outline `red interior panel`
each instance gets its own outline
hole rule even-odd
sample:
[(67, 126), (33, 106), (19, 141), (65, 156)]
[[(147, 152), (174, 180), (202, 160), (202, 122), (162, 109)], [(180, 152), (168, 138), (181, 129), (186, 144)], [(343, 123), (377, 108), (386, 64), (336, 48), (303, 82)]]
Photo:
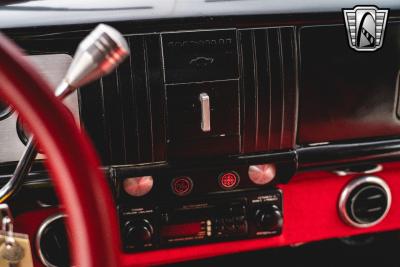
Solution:
[[(392, 205), (386, 218), (376, 226), (365, 229), (358, 229), (344, 224), (338, 216), (337, 207), (338, 199), (342, 189), (352, 179), (361, 175), (353, 175), (344, 177), (325, 171), (310, 172), (297, 174), (288, 184), (278, 186), (283, 190), (284, 202), (284, 223), (282, 235), (276, 237), (242, 241), (227, 242), (178, 248), (166, 249), (150, 252), (123, 254), (123, 261), (125, 266), (150, 265), (197, 259), (233, 253), (302, 243), (332, 238), (343, 237), (365, 233), (400, 229), (400, 202), (399, 198), (400, 194), (399, 163), (389, 163), (384, 165), (383, 171), (373, 174), (384, 179), (390, 187), (392, 195)], [(28, 233), (33, 238), (42, 220), (55, 210), (30, 212), (17, 217), (17, 231)]]

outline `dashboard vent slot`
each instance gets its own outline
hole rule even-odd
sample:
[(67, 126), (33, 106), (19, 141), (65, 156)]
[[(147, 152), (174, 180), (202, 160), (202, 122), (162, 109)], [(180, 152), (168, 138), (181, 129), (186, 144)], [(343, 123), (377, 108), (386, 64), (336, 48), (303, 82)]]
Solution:
[(275, 28), (244, 30), (239, 31), (240, 35), (242, 72), (242, 109), (244, 114), (243, 123), (243, 137), (242, 148), (244, 153), (253, 152), (272, 151), (292, 148), (294, 144), (295, 118), (295, 114), (297, 102), (296, 83), (296, 65), (294, 27), (284, 27), (282, 28)]
[(65, 215), (57, 214), (47, 218), (42, 224), (38, 230), (36, 238), (36, 248), (38, 253), (38, 257), (45, 266), (51, 266), (64, 267), (71, 266), (69, 252), (68, 235), (66, 231), (64, 221)]
[(102, 78), (99, 84), (90, 85), (101, 88), (92, 90), (90, 88), (80, 91), (86, 108), (83, 113), (89, 133), (99, 149), (105, 164), (126, 164), (165, 161), (165, 110), (164, 106), (165, 92), (164, 93), (160, 41), (160, 36), (156, 35), (137, 36), (129, 37), (128, 41), (132, 53), (130, 58), (124, 62), (111, 74)]
[(391, 202), (391, 195), (389, 187), (383, 180), (378, 177), (372, 176), (368, 176), (355, 179), (348, 184), (343, 191), (339, 203), (339, 211), (343, 220), (350, 225), (357, 227), (370, 227), (380, 222), (386, 215), (389, 210)]
[(385, 211), (387, 206), (387, 195), (383, 188), (378, 185), (370, 184), (363, 184), (354, 190), (350, 196), (347, 207), (348, 211), (352, 218), (359, 223), (366, 224), (373, 222), (381, 218)]

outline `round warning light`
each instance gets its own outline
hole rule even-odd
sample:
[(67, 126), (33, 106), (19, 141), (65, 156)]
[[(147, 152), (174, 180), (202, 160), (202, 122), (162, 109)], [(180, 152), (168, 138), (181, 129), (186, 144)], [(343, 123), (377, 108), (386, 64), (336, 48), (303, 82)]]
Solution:
[(182, 177), (177, 177), (172, 180), (171, 185), (172, 190), (175, 195), (182, 196), (188, 195), (192, 190), (193, 188), (193, 182), (190, 177), (184, 176)]
[(225, 172), (221, 174), (220, 175), (218, 179), (221, 187), (222, 188), (226, 190), (230, 190), (235, 188), (239, 183), (240, 179), (239, 175), (235, 172), (233, 171), (229, 171), (231, 172)]

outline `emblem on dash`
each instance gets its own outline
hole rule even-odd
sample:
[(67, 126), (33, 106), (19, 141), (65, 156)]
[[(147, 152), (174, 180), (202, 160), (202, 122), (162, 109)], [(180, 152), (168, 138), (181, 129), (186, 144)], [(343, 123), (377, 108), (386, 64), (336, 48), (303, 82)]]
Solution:
[(386, 26), (389, 9), (379, 9), (375, 6), (356, 6), (352, 9), (343, 9), (344, 18), (347, 30), (348, 39), (350, 47), (358, 51), (375, 51), (383, 46), (384, 34)]
[(206, 67), (214, 63), (214, 58), (206, 57), (196, 57), (198, 58), (191, 59), (189, 63), (190, 65), (194, 65), (199, 68), (202, 67)]

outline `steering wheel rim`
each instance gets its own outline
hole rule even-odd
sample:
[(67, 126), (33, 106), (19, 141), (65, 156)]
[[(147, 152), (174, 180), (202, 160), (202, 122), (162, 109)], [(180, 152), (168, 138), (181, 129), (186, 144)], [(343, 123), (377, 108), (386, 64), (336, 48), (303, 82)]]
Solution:
[(58, 196), (68, 216), (67, 221), (67, 228), (72, 236), (70, 242), (73, 261), (76, 266), (89, 267), (105, 266), (109, 267), (120, 266), (121, 243), (115, 206), (108, 183), (99, 168), (100, 164), (96, 154), (86, 135), (78, 130), (74, 121), (69, 115), (66, 109), (62, 104), (53, 94), (50, 86), (30, 64), (16, 45), (0, 33), (0, 96), (16, 110), (24, 120), (35, 137), (40, 147), (48, 156), (46, 163), (51, 175)]

